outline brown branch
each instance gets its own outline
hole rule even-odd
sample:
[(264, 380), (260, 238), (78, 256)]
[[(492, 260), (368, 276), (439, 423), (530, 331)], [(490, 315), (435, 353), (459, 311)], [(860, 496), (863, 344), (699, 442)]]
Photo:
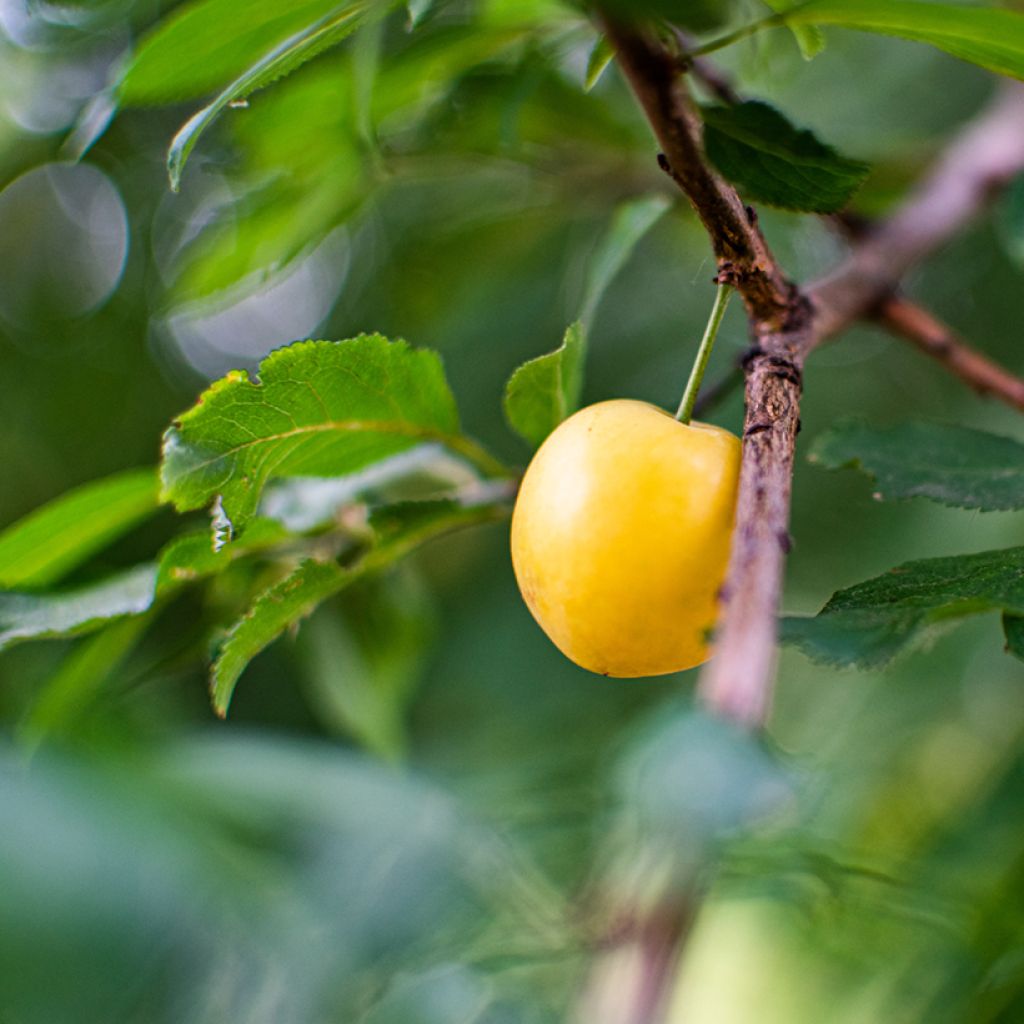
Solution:
[(907, 340), (921, 351), (941, 364), (981, 395), (995, 397), (1024, 412), (1024, 379), (1016, 376), (963, 342), (952, 329), (912, 301), (899, 295), (893, 295), (880, 306), (874, 318), (889, 331)]

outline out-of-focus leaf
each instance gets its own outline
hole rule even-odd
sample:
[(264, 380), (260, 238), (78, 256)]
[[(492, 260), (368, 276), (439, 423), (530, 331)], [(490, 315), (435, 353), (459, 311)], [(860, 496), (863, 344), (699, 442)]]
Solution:
[(998, 215), (996, 219), (997, 232), (1002, 242), (1004, 250), (1014, 264), (1019, 268), (1024, 267), (1024, 175), (1018, 175), (1007, 189), (998, 207)]
[(81, 643), (62, 663), (54, 675), (43, 684), (39, 695), (19, 729), (20, 739), (30, 748), (34, 747), (46, 736), (62, 733), (71, 728), (98, 695), (130, 653), (152, 617), (143, 614), (116, 620)]
[[(805, 59), (809, 60), (814, 58), (825, 48), (826, 42), (823, 31), (817, 25), (790, 25), (791, 31)], [(766, 4), (773, 10), (781, 12), (798, 5), (801, 0), (765, 0)]]
[(239, 557), (272, 548), (289, 540), (292, 536), (281, 523), (269, 518), (258, 517), (250, 523), (243, 538), (236, 543), (214, 549), (209, 531), (196, 531), (184, 533), (170, 541), (161, 552), (158, 561), (157, 594), (165, 594), (180, 586), (221, 572)]
[(186, 122), (172, 140), (167, 159), (171, 189), (177, 192), (188, 156), (201, 136), (230, 104), (245, 98), (253, 92), (290, 73), (325, 50), (339, 43), (357, 29), (385, 13), (391, 4), (380, 0), (348, 0), (341, 4), (335, 4), (329, 13), (289, 37), (255, 63), (231, 83), (209, 104)]
[(504, 399), (504, 409), (510, 425), (529, 443), (538, 446), (556, 426), (577, 409), (582, 383), (582, 367), (585, 351), (585, 333), (582, 323), (578, 321), (567, 329), (562, 344), (558, 349), (529, 361), (518, 368), (507, 383)]
[(404, 713), (432, 631), (430, 611), (423, 589), (409, 566), (365, 580), (348, 590), (339, 601), (322, 607), (301, 632), (299, 650), (309, 688), (311, 705), (329, 729), (352, 736), (369, 750), (391, 761), (401, 757), (405, 747)]
[(708, 157), (722, 174), (736, 185), (747, 198), (788, 209), (822, 213), (841, 209), (867, 176), (870, 167), (866, 164), (843, 156), (821, 142), (809, 131), (796, 128), (774, 107), (759, 101), (749, 101), (733, 106), (709, 106), (702, 108), (705, 123), (704, 144)]
[(406, 5), (408, 16), (408, 25), (411, 30), (417, 28), (421, 23), (437, 5), (438, 0), (407, 0)]
[(606, 69), (615, 57), (614, 49), (605, 35), (599, 35), (595, 42), (588, 57), (584, 83), (584, 92), (590, 92), (599, 80)]
[(876, 479), (878, 500), (896, 500), (922, 496), (947, 505), (982, 510), (1003, 510), (1024, 508), (1024, 445), (1014, 440), (965, 427), (913, 422), (886, 429), (850, 421), (836, 426), (817, 438), (808, 459), (829, 469), (853, 467)]
[(786, 23), (792, 26), (809, 25), (832, 25), (899, 37), (929, 44), (954, 56), (992, 71), (1024, 79), (1024, 15), (1016, 11), (983, 6), (931, 2), (927, 0), (811, 0), (785, 13)]
[(201, 507), (218, 497), (228, 524), (237, 533), (254, 514), (267, 481), (276, 476), (339, 476), (429, 441), (437, 441), (488, 473), (503, 474), (505, 469), (460, 432), (455, 404), (437, 354), (371, 334), (341, 342), (307, 341), (276, 350), (260, 364), (258, 382), (236, 371), (216, 383), (165, 433), (162, 470), (163, 497), (182, 511)]
[(274, 0), (194, 0), (178, 7), (143, 38), (121, 76), (118, 93), (124, 105), (142, 105), (178, 102), (207, 94), (236, 78), (283, 41), (346, 5), (336, 0), (297, 0), (284, 4)]
[(507, 508), (498, 504), (461, 506), (453, 501), (417, 502), (387, 510), (371, 521), (379, 540), (361, 559), (351, 566), (309, 559), (301, 563), (293, 572), (260, 595), (244, 617), (233, 626), (223, 644), (212, 671), (211, 692), (214, 710), (223, 717), (226, 713), (237, 681), (248, 662), (286, 630), (309, 615), (320, 604), (363, 577), (390, 565), (430, 538), (464, 526), (493, 520), (506, 514)]
[(562, 344), (558, 349), (529, 361), (517, 368), (507, 383), (504, 399), (504, 409), (510, 425), (529, 443), (536, 446), (563, 420), (577, 409), (582, 388), (587, 332), (604, 292), (631, 254), (640, 240), (672, 204), (663, 195), (651, 195), (627, 202), (618, 208), (607, 231), (589, 260), (579, 320), (567, 329)]
[(602, 6), (617, 13), (623, 17), (639, 18), (652, 17), (664, 18), (695, 32), (709, 31), (722, 25), (732, 14), (734, 5), (732, 0), (607, 0)]
[(144, 565), (99, 582), (71, 590), (37, 595), (10, 591), (0, 593), (0, 650), (20, 641), (77, 635), (94, 629), (111, 619), (140, 614), (151, 608), (156, 592), (156, 566)]
[(1002, 550), (908, 562), (874, 578), (836, 593), (816, 617), (789, 617), (783, 621), (782, 638), (817, 660), (838, 665), (866, 667), (882, 665), (937, 626), (970, 615), (999, 609), (1012, 616), (1024, 615), (1024, 546)]
[(671, 206), (673, 202), (664, 194), (652, 194), (624, 202), (616, 210), (606, 233), (589, 258), (584, 292), (579, 317), (586, 329), (590, 328), (598, 306), (608, 286), (629, 259), (638, 243)]
[[(419, 1024), (449, 1024), (459, 1021), (488, 1024), (494, 1019), (486, 1011), (494, 996), (493, 987), (488, 981), (461, 965), (448, 965), (414, 976), (399, 977), (367, 1015), (363, 1024), (409, 1024), (412, 1020)], [(502, 1021), (518, 1022), (516, 1017), (504, 1017)]]
[(43, 506), (0, 533), (0, 588), (43, 587), (54, 582), (157, 510), (157, 478), (154, 469), (130, 470), (84, 485)]
[(1013, 613), (1005, 612), (1003, 616), (1003, 626), (1007, 652), (1024, 661), (1024, 615), (1018, 615)]

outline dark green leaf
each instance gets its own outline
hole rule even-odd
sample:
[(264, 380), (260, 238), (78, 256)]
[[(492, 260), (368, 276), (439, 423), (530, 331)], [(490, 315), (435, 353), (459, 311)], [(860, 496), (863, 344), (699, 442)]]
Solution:
[(877, 499), (895, 500), (921, 496), (949, 505), (980, 510), (1002, 510), (1024, 508), (1024, 445), (1011, 439), (963, 427), (911, 422), (887, 429), (874, 428), (860, 422), (847, 422), (838, 425), (816, 439), (809, 458), (829, 469), (848, 467), (860, 469), (877, 481)]
[(1024, 661), (1024, 616), (1004, 611), (1003, 620), (1003, 626), (1007, 652)]
[(136, 615), (131, 617), (118, 619), (82, 642), (62, 663), (54, 675), (42, 686), (37, 699), (19, 729), (20, 739), (31, 749), (47, 736), (61, 733), (73, 725), (94, 701), (129, 654), (152, 618), (148, 615)]
[(504, 410), (510, 424), (527, 442), (535, 446), (539, 445), (556, 426), (577, 408), (582, 382), (582, 369), (585, 350), (585, 335), (583, 325), (578, 321), (567, 328), (562, 345), (554, 351), (529, 361), (518, 368), (507, 383), (504, 399)]
[(342, 4), (335, 3), (323, 17), (305, 26), (268, 52), (233, 81), (207, 106), (192, 117), (175, 135), (168, 152), (167, 162), (171, 188), (177, 192), (187, 159), (199, 138), (230, 104), (243, 99), (255, 91), (290, 73), (309, 60), (340, 42), (357, 29), (383, 14), (390, 5), (377, 0), (348, 0)]
[(368, 574), (390, 565), (430, 538), (464, 526), (493, 520), (507, 514), (507, 508), (499, 504), (461, 506), (453, 501), (417, 502), (382, 510), (370, 520), (380, 540), (353, 566), (342, 566), (335, 562), (306, 560), (285, 578), (261, 594), (245, 616), (231, 628), (214, 665), (211, 680), (211, 693), (215, 712), (225, 716), (237, 681), (248, 662), (286, 630), (310, 614), (320, 604)]
[(1005, 251), (1013, 263), (1019, 268), (1024, 268), (1024, 175), (1018, 175), (1007, 189), (999, 206), (996, 222), (997, 230)]
[(833, 25), (904, 38), (929, 44), (959, 58), (996, 72), (1024, 79), (1024, 15), (1012, 10), (931, 2), (927, 0), (811, 0), (785, 14), (788, 25)]
[(747, 198), (788, 209), (822, 213), (835, 211), (843, 207), (867, 176), (869, 165), (845, 157), (821, 142), (809, 131), (796, 128), (777, 110), (764, 102), (750, 101), (733, 106), (709, 106), (702, 109), (705, 122), (704, 144), (708, 156), (722, 174), (736, 185)]
[(817, 616), (804, 618), (790, 617), (783, 621), (782, 638), (817, 660), (841, 665), (880, 666), (941, 624), (984, 611), (1001, 610), (1015, 616), (1024, 614), (1024, 546), (1002, 550), (909, 562), (885, 574), (836, 593)]
[(96, 583), (71, 590), (40, 595), (12, 592), (0, 592), (0, 650), (19, 641), (69, 636), (87, 632), (111, 619), (140, 614), (152, 606), (156, 591), (156, 566), (144, 565)]
[(0, 534), (0, 588), (18, 588), (44, 586), (54, 582), (157, 510), (157, 480), (155, 471), (148, 468), (127, 471), (82, 486), (41, 507)]
[(242, 372), (234, 372), (214, 384), (165, 435), (162, 471), (163, 497), (182, 511), (201, 507), (218, 498), (228, 528), (238, 532), (254, 514), (267, 481), (276, 476), (340, 476), (427, 441), (438, 441), (487, 472), (501, 473), (505, 470), (459, 431), (457, 411), (437, 354), (372, 334), (341, 342), (309, 341), (279, 349), (260, 363), (258, 383)]

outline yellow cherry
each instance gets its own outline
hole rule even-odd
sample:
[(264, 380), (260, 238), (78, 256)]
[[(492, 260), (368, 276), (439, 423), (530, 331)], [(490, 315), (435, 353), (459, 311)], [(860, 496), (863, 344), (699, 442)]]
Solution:
[(719, 591), (726, 571), (734, 517), (741, 447), (738, 437), (721, 428), (696, 422), (685, 425), (654, 405), (634, 400), (613, 400), (586, 407), (560, 424), (541, 445), (525, 473), (512, 517), (511, 542), (513, 565), (521, 593), (534, 618), (559, 649), (580, 666), (603, 675), (633, 677), (665, 674), (698, 665), (710, 656), (708, 636), (715, 623)]

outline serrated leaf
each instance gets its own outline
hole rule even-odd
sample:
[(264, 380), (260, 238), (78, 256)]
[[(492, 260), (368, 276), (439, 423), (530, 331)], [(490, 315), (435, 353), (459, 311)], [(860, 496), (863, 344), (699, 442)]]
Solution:
[(275, 47), (227, 86), (213, 101), (186, 122), (172, 140), (167, 157), (168, 172), (172, 191), (178, 191), (182, 174), (189, 155), (201, 136), (229, 105), (245, 98), (255, 91), (290, 73), (325, 50), (339, 43), (358, 28), (384, 13), (390, 5), (379, 0), (349, 0), (334, 6), (330, 13), (300, 30)]
[(614, 49), (604, 34), (598, 36), (589, 54), (585, 73), (584, 86), (584, 91), (588, 93), (592, 90), (614, 58), (615, 54)]
[(1024, 547), (924, 560), (903, 564), (885, 574), (836, 593), (816, 617), (787, 617), (782, 624), (782, 638), (816, 660), (846, 666), (870, 667), (883, 665), (939, 625), (986, 611), (1000, 610), (1013, 616), (1024, 615)]
[(879, 500), (898, 500), (922, 496), (955, 507), (985, 510), (1024, 509), (1024, 445), (1012, 439), (964, 427), (915, 422), (884, 429), (857, 422), (840, 423), (815, 440), (809, 459), (829, 469), (857, 468), (876, 480)]
[(42, 587), (56, 581), (132, 528), (157, 510), (157, 476), (152, 468), (129, 470), (82, 486), (44, 505), (0, 533), (0, 588)]
[(309, 615), (320, 604), (358, 580), (393, 563), (430, 538), (468, 525), (497, 519), (508, 512), (503, 506), (492, 504), (467, 507), (450, 501), (419, 502), (380, 511), (371, 521), (380, 539), (358, 562), (349, 566), (309, 559), (303, 562), (285, 578), (260, 595), (245, 616), (234, 625), (222, 646), (211, 675), (211, 695), (215, 711), (223, 717), (226, 713), (238, 679), (249, 662), (287, 629)]
[(785, 19), (788, 25), (830, 25), (888, 35), (929, 44), (961, 59), (1002, 74), (1024, 79), (1024, 15), (1016, 11), (991, 7), (931, 2), (927, 0), (811, 0), (786, 12)]
[(578, 320), (567, 329), (562, 344), (558, 349), (529, 361), (517, 368), (507, 383), (504, 398), (504, 410), (509, 423), (527, 442), (535, 446), (539, 445), (553, 429), (577, 408), (582, 382), (582, 367), (585, 350), (585, 334), (582, 324)]
[(458, 414), (438, 354), (373, 334), (341, 342), (311, 341), (297, 343), (275, 351), (260, 364), (258, 382), (243, 372), (233, 372), (214, 384), (165, 434), (162, 469), (163, 497), (181, 511), (202, 507), (219, 498), (221, 510), (237, 535), (256, 511), (266, 482), (277, 476), (341, 476), (430, 440), (439, 442), (487, 473), (502, 474), (505, 469), (459, 431)]
[(847, 158), (821, 142), (809, 131), (796, 128), (774, 107), (759, 101), (749, 101), (733, 106), (707, 106), (701, 109), (705, 123), (704, 144), (707, 155), (722, 175), (734, 183), (747, 198), (788, 209), (821, 213), (833, 212), (842, 208), (865, 179), (870, 170), (868, 164)]
[(1007, 652), (1024, 661), (1024, 615), (1004, 612), (1002, 620)]
[(21, 641), (71, 636), (87, 632), (112, 619), (141, 614), (152, 606), (156, 593), (156, 566), (147, 564), (95, 583), (70, 590), (36, 595), (10, 591), (0, 593), (0, 650)]
[(338, 0), (292, 0), (288, 4), (275, 0), (194, 0), (176, 8), (143, 37), (120, 76), (118, 91), (122, 104), (132, 106), (173, 103), (202, 96), (222, 88), (286, 39), (343, 6)]

